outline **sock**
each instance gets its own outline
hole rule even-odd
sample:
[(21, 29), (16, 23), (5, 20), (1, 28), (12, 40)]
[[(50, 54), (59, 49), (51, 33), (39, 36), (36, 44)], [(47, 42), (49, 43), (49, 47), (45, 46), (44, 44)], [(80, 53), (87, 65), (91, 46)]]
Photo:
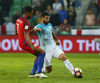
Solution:
[(42, 73), (47, 73), (47, 72), (45, 68), (42, 68)]
[(67, 58), (64, 62), (67, 69), (72, 73), (72, 71), (74, 68), (70, 61), (69, 61)]
[(37, 57), (34, 62), (34, 63), (31, 74), (35, 74), (36, 70), (37, 72), (38, 65), (37, 67), (38, 63), (38, 57)]
[(41, 73), (42, 71), (42, 69), (44, 61), (45, 53), (43, 53), (39, 55), (38, 60), (38, 73)]

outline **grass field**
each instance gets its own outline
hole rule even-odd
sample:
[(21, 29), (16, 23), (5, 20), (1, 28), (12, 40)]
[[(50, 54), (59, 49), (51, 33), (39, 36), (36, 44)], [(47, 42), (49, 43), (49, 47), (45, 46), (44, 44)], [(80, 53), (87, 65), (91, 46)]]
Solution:
[(36, 57), (32, 55), (27, 53), (21, 54), (23, 53), (0, 53), (0, 83), (100, 83), (100, 58), (99, 54), (66, 54), (66, 55), (73, 65), (75, 67), (80, 67), (83, 71), (83, 75), (84, 77), (82, 79), (74, 78), (73, 77), (71, 74), (66, 68), (63, 62), (58, 60), (54, 58), (53, 57), (52, 63), (53, 67), (53, 71), (51, 73), (47, 74), (45, 74), (49, 77), (44, 79), (36, 78), (28, 78), (28, 76), (31, 71), (33, 64), (33, 62), (35, 58)]

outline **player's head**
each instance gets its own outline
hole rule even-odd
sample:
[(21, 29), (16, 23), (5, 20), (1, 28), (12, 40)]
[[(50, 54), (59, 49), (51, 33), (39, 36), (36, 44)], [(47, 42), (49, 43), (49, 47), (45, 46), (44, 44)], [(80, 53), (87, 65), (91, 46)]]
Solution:
[(46, 12), (42, 12), (41, 15), (42, 22), (47, 25), (49, 23), (49, 19), (50, 17), (48, 13)]
[(32, 7), (28, 6), (26, 8), (25, 6), (24, 14), (28, 20), (29, 19), (33, 16), (33, 11)]

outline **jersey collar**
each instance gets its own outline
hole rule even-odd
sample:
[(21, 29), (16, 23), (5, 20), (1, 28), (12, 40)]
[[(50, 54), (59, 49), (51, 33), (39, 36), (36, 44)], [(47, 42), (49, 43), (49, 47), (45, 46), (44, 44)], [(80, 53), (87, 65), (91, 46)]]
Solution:
[(23, 15), (22, 18), (26, 19)]
[(49, 24), (46, 25), (41, 22), (41, 24), (47, 26)]

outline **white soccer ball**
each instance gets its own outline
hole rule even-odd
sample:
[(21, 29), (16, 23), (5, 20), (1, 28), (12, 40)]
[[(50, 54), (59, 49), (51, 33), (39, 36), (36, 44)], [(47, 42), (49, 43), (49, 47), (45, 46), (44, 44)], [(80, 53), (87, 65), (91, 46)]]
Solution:
[(72, 72), (75, 78), (77, 77), (81, 77), (82, 75), (82, 70), (80, 68), (76, 67), (77, 68), (74, 68), (73, 72)]

